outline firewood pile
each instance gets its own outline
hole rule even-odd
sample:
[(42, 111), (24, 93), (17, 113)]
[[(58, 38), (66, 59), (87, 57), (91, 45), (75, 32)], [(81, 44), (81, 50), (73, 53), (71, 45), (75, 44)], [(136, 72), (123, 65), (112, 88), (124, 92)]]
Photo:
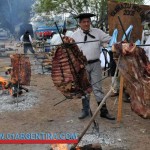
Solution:
[(51, 149), (49, 150), (57, 150), (55, 149), (64, 150), (102, 150), (102, 148), (100, 144), (96, 143), (97, 144), (90, 144), (81, 146), (73, 147), (73, 145), (70, 149), (69, 147), (71, 147), (67, 144), (53, 144), (51, 145)]
[(71, 147), (66, 144), (53, 144), (51, 145), (51, 149), (49, 150), (56, 150), (54, 149), (65, 150), (102, 150), (102, 148), (100, 144), (98, 143), (96, 144), (90, 144), (82, 146), (78, 146), (74, 148), (75, 147), (68, 148)]
[(8, 92), (11, 96), (16, 97), (22, 94), (24, 92), (21, 90), (25, 90), (27, 93), (28, 91), (29, 90), (21, 85), (18, 85), (18, 82), (13, 82), (15, 81), (8, 80), (2, 77), (0, 77), (0, 89), (2, 92), (2, 93), (7, 91), (7, 94)]

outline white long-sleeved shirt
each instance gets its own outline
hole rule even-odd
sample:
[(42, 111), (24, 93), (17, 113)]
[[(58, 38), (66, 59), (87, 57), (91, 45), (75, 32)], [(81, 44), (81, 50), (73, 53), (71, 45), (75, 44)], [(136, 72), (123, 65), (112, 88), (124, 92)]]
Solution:
[(145, 43), (147, 40), (150, 34), (150, 29), (148, 30), (143, 30), (142, 35), (141, 44), (145, 44)]
[[(85, 42), (99, 40), (95, 42), (83, 43), (77, 44), (79, 48), (83, 53), (86, 57), (88, 61), (91, 60), (99, 59), (100, 53), (100, 48), (103, 43), (108, 43), (111, 38), (110, 36), (101, 30), (96, 28), (91, 28), (90, 30), (90, 34), (94, 36), (95, 36), (95, 38), (91, 38), (91, 37), (87, 35), (87, 41)], [(84, 40), (85, 34), (84, 34), (82, 29), (78, 29), (73, 33), (72, 37), (75, 41), (76, 42), (84, 42)]]
[[(32, 44), (33, 42), (31, 36), (29, 34), (29, 39)], [(23, 36), (24, 36), (23, 34), (20, 38), (20, 41), (23, 42)]]

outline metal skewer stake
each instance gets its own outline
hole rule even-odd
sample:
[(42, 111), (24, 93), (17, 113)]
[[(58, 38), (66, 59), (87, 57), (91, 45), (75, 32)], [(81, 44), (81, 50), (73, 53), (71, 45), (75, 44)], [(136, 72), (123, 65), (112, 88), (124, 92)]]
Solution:
[[(79, 74), (78, 74), (72, 61), (71, 60), (70, 56), (66, 48), (65, 48), (66, 50), (67, 55), (69, 59), (70, 64), (71, 64), (74, 71), (77, 77), (76, 80), (77, 84), (80, 85), (79, 82)], [(99, 127), (97, 122), (93, 119), (94, 128), (95, 128), (98, 133), (99, 131)], [(57, 29), (63, 43), (64, 47), (65, 47), (65, 44), (62, 37), (60, 31), (59, 33), (59, 29), (56, 22), (55, 21), (55, 25)], [(82, 92), (84, 97), (86, 98), (86, 94), (82, 88), (80, 89)], [(90, 112), (89, 110), (91, 116), (93, 116), (91, 109), (89, 107)], [(61, 46), (62, 46), (62, 45), (61, 44)], [(73, 52), (72, 51), (72, 53), (73, 53)]]
[(111, 88), (110, 89), (103, 99), (100, 104), (97, 108), (89, 122), (83, 131), (80, 135), (78, 139), (78, 143), (74, 144), (72, 147), (73, 150), (74, 150), (74, 149), (79, 143), (85, 134), (88, 129), (91, 125), (93, 121), (99, 112), (99, 111), (102, 107), (105, 102), (110, 95), (112, 91), (112, 88), (115, 82), (115, 78), (117, 74), (118, 68), (120, 61), (121, 56), (119, 56), (117, 66), (115, 72), (114, 79), (111, 85)]
[[(86, 41), (84, 42), (65, 43), (66, 45), (82, 44), (82, 43), (92, 43), (92, 42), (96, 42), (100, 40)], [(49, 46), (49, 47), (53, 47), (53, 46), (61, 46), (62, 44), (50, 44), (50, 43), (44, 43), (49, 45), (47, 45), (47, 48)], [(139, 44), (135, 46), (141, 47), (140, 46), (150, 46), (150, 44)], [(39, 53), (49, 53), (49, 52), (39, 52)], [(42, 47), (37, 47), (37, 48), (43, 48), (43, 46)], [(33, 54), (27, 54), (27, 55), (33, 55)], [(28, 43), (28, 42), (25, 42), (25, 43)], [(37, 42), (37, 43), (40, 43), (40, 42)], [(126, 33), (125, 34), (127, 36)], [(109, 46), (112, 47), (112, 46)], [(41, 43), (43, 43), (41, 42)], [(128, 38), (127, 38), (128, 39)], [(128, 42), (128, 41), (127, 41)], [(19, 46), (18, 46), (19, 47)]]
[(125, 34), (126, 39), (129, 44), (129, 40), (126, 33), (121, 20), (119, 15), (118, 14), (118, 19), (122, 29), (124, 34)]

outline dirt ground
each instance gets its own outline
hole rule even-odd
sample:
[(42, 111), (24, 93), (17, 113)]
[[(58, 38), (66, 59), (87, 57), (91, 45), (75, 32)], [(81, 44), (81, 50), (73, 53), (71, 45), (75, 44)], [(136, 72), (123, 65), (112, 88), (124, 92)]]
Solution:
[[(55, 87), (52, 82), (50, 74), (44, 74), (38, 73), (33, 70), (32, 75), (31, 86), (27, 88), (29, 88), (29, 93), (24, 93), (27, 94), (34, 95), (36, 98), (34, 102), (29, 108), (25, 109), (20, 109), (18, 110), (13, 108), (22, 106), (20, 102), (13, 107), (12, 109), (0, 111), (0, 133), (30, 133), (36, 132), (38, 133), (43, 132), (47, 133), (52, 132), (75, 132), (80, 135), (83, 130), (89, 122), (90, 117), (83, 120), (79, 120), (78, 117), (80, 113), (81, 107), (81, 100), (79, 99), (67, 100), (63, 102), (56, 106), (53, 105), (65, 98)], [(115, 121), (111, 121), (104, 119), (100, 118), (98, 114), (96, 119), (99, 124), (100, 134), (93, 132), (92, 127), (88, 130), (86, 134), (83, 138), (80, 144), (81, 145), (92, 143), (101, 143), (103, 150), (149, 150), (150, 144), (150, 120), (143, 119), (133, 112), (132, 111), (129, 103), (123, 103), (123, 114), (122, 121), (120, 124)], [(0, 150), (50, 150), (50, 145), (35, 145), (19, 144), (21, 145), (10, 144), (6, 145), (2, 144), (0, 146)], [(117, 116), (117, 102), (116, 97), (112, 98), (108, 98), (107, 103), (108, 109), (112, 115)], [(110, 77), (103, 81), (103, 88), (106, 94), (110, 87), (111, 78)], [(7, 66), (10, 62), (10, 58), (0, 58), (0, 62), (1, 72), (3, 72), (2, 66)], [(91, 100), (91, 108), (93, 112), (95, 111), (97, 106), (93, 95), (92, 93)], [(30, 101), (30, 97), (26, 97), (29, 101)], [(9, 98), (13, 101), (10, 95)], [(0, 101), (3, 97), (2, 94)], [(33, 62), (34, 58), (31, 58)], [(24, 101), (28, 101), (25, 98)], [(21, 96), (24, 97), (24, 95)]]

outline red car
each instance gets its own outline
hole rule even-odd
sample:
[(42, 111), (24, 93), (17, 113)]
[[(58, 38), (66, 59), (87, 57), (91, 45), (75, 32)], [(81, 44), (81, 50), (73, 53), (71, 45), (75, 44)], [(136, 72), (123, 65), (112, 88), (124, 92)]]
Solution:
[(46, 39), (51, 37), (53, 34), (54, 33), (55, 33), (53, 30), (53, 28), (45, 26), (41, 26), (40, 28), (39, 26), (35, 32), (36, 37), (40, 39), (42, 38), (46, 38)]
[(39, 38), (50, 38), (52, 36), (53, 32), (54, 31), (38, 31), (40, 32), (36, 32), (36, 36)]

